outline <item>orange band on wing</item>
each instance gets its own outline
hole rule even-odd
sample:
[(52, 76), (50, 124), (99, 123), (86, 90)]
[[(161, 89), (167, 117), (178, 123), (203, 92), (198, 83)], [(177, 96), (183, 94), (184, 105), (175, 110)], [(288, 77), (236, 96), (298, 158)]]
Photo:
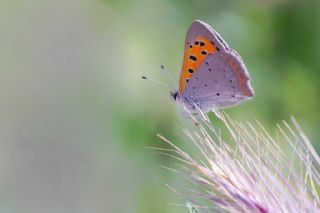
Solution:
[(179, 92), (180, 96), (182, 93), (186, 88), (186, 86), (189, 80), (195, 72), (197, 72), (199, 67), (208, 56), (208, 55), (216, 53), (216, 52), (220, 50), (216, 47), (214, 43), (207, 38), (202, 36), (198, 36), (193, 43), (187, 43), (188, 46), (185, 49), (183, 64), (181, 73), (180, 77), (179, 88)]

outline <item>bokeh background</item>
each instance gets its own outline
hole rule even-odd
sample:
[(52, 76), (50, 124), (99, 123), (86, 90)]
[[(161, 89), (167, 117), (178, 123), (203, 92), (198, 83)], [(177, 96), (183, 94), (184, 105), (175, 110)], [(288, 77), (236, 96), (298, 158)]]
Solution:
[(272, 133), (276, 124), (294, 114), (319, 151), (320, 99), (320, 0), (262, 0), (222, 1), (204, 0), (57, 0), (53, 1), (33, 0), (24, 1), (14, 0), (0, 0), (0, 212), (10, 213), (21, 212), (27, 213), (42, 212), (76, 213), (95, 212), (169, 212), (187, 212), (182, 200), (162, 185), (166, 183), (173, 185), (182, 183), (182, 178), (161, 168), (160, 165), (173, 165), (174, 161), (144, 147), (165, 145), (155, 136), (160, 133), (184, 148), (187, 141), (180, 131), (184, 124), (178, 121), (181, 116), (169, 98), (168, 89), (141, 79), (142, 74), (164, 82), (170, 82), (160, 69), (160, 64), (164, 64), (177, 80), (180, 71), (185, 35), (190, 23), (195, 19), (201, 19), (215, 28), (233, 48), (241, 54), (252, 77), (252, 83), (256, 94), (253, 100), (226, 111), (236, 119), (242, 121), (252, 121), (258, 118)]

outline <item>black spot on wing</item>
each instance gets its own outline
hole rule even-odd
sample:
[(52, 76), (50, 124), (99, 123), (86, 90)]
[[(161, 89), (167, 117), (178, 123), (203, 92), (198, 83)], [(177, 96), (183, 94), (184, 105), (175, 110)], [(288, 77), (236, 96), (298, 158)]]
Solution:
[(201, 52), (202, 55), (207, 55), (207, 51), (204, 50), (202, 51)]
[(197, 61), (197, 57), (194, 55), (190, 55), (189, 58), (193, 61)]

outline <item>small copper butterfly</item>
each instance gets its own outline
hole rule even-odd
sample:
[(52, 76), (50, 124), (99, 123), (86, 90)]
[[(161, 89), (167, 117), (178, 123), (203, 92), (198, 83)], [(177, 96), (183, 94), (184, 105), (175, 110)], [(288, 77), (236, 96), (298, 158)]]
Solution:
[(172, 98), (181, 103), (192, 113), (196, 113), (200, 110), (204, 113), (217, 109), (227, 108), (233, 106), (251, 98), (254, 94), (253, 89), (250, 84), (250, 76), (240, 55), (228, 45), (216, 31), (209, 25), (197, 19), (191, 24), (186, 37), (183, 61), (178, 90), (171, 93)]

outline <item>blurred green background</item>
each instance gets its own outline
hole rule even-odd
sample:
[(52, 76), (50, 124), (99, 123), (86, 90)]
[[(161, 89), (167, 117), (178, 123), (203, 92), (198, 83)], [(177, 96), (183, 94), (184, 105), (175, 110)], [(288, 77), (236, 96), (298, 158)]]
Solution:
[(0, 170), (0, 212), (10, 213), (21, 212), (27, 213), (42, 212), (76, 213), (87, 212), (187, 212), (181, 199), (164, 187), (163, 183), (182, 184), (181, 177), (160, 168), (160, 165), (174, 165), (173, 160), (144, 148), (150, 146), (165, 146), (155, 135), (159, 132), (181, 146), (185, 146), (186, 140), (182, 135), (179, 120), (181, 116), (170, 99), (168, 89), (141, 79), (140, 75), (146, 75), (158, 80), (169, 82), (160, 69), (160, 64), (164, 64), (177, 80), (180, 71), (185, 35), (190, 23), (195, 19), (201, 19), (215, 28), (231, 46), (241, 54), (251, 75), (255, 94), (254, 99), (227, 111), (236, 119), (242, 121), (252, 121), (257, 118), (270, 130), (274, 130), (275, 124), (294, 115), (319, 151), (320, 99), (320, 0), (246, 0), (240, 1), (152, 0), (57, 0), (53, 1), (33, 0), (26, 1), (12, 0), (0, 0)]

